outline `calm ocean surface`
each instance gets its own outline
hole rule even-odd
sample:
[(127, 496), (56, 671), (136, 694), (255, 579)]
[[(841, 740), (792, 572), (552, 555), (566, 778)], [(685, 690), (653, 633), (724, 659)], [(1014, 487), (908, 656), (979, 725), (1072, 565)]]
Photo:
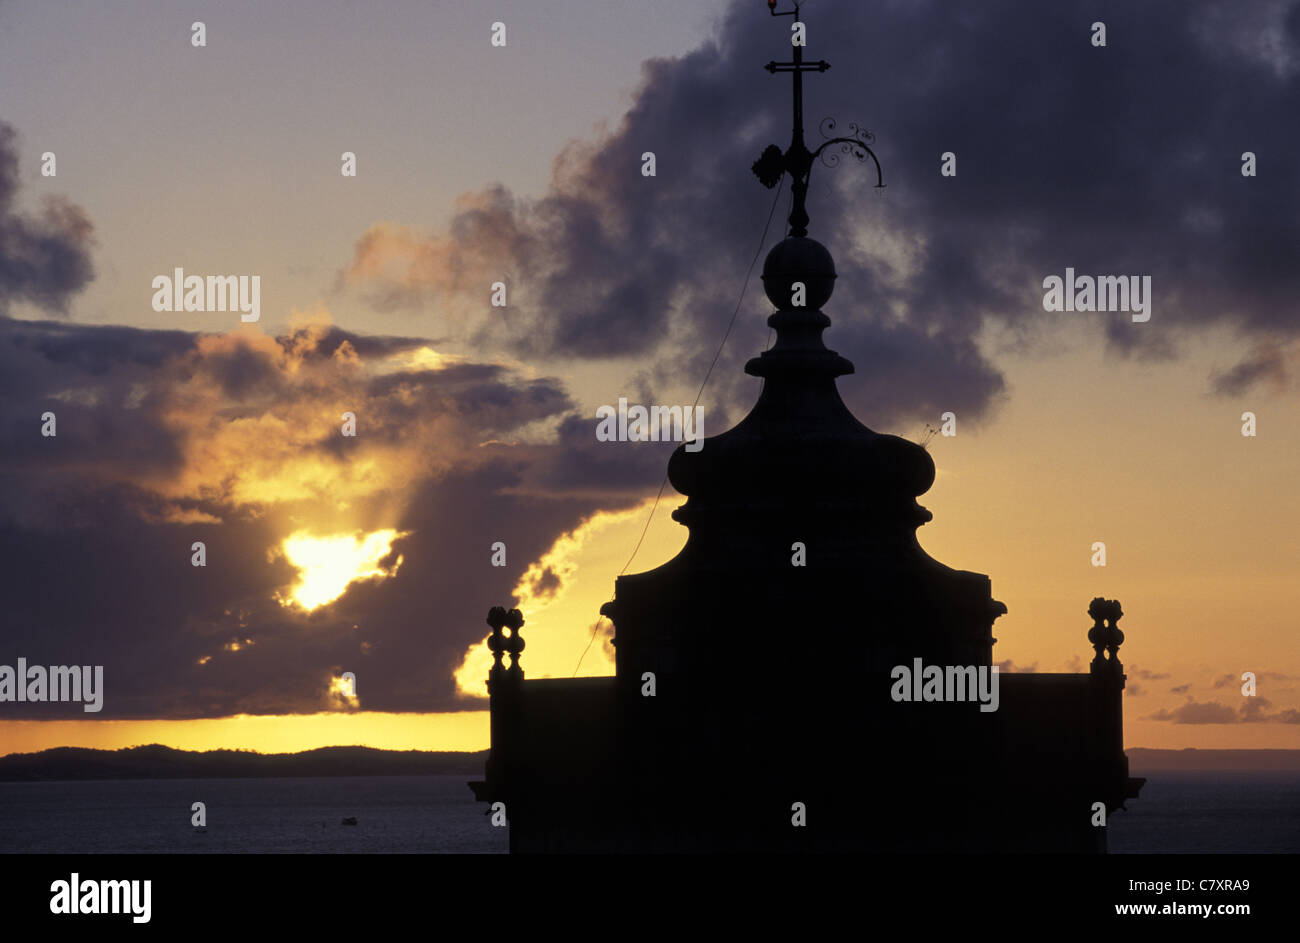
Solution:
[[(152, 852), (277, 853), (503, 853), (508, 845), (505, 829), (491, 827), (483, 805), (474, 802), (464, 775), (357, 777), (0, 783), (0, 853), (145, 853)], [(1300, 851), (1300, 773), (1181, 773), (1150, 773), (1141, 798), (1110, 818), (1111, 852), (1220, 853)], [(206, 802), (208, 831), (197, 835), (190, 824), (190, 805), (196, 801)], [(357, 826), (342, 826), (344, 816), (356, 816)]]
[[(507, 849), (506, 829), (492, 827), (484, 805), (475, 802), (466, 782), (478, 776), (465, 775), (144, 780), (76, 782), (0, 783), (0, 853), (29, 852), (58, 853), (374, 853), (504, 853)], [(206, 803), (207, 833), (198, 833), (191, 827), (191, 804), (197, 800)], [(340, 824), (348, 816), (358, 819), (355, 827)]]
[(1300, 853), (1300, 771), (1270, 771), (1266, 772), (1174, 772), (1132, 773), (1147, 778), (1139, 799), (1128, 802), (1127, 809), (1109, 816), (1109, 850), (1114, 853)]

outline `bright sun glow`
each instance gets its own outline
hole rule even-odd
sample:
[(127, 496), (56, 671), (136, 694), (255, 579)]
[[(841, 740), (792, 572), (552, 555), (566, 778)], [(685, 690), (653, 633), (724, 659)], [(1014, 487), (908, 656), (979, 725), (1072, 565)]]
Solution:
[(342, 597), (350, 584), (359, 580), (388, 578), (395, 575), (403, 560), (401, 556), (387, 569), (379, 566), (379, 561), (390, 553), (392, 541), (406, 535), (387, 528), (364, 535), (359, 533), (323, 537), (297, 532), (284, 540), (281, 550), (288, 561), (299, 570), (298, 582), (284, 595), (277, 594), (278, 601), (285, 606), (295, 605), (310, 612)]
[(360, 701), (355, 690), (355, 676), (337, 676), (331, 678), (329, 693), (338, 706), (355, 709), (360, 707)]

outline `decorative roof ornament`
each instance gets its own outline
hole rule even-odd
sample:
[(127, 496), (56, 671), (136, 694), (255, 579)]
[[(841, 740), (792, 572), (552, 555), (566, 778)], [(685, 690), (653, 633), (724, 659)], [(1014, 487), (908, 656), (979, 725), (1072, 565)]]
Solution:
[(1091, 602), (1087, 614), (1094, 619), (1094, 624), (1088, 632), (1088, 640), (1094, 647), (1096, 654), (1091, 666), (1092, 673), (1111, 672), (1118, 674), (1122, 672), (1122, 666), (1118, 658), (1118, 650), (1124, 640), (1124, 632), (1118, 628), (1117, 622), (1124, 615), (1119, 600), (1108, 600), (1102, 597), (1096, 597)]
[[(868, 158), (875, 164), (878, 181), (875, 188), (884, 188), (882, 166), (869, 145), (875, 138), (870, 132), (856, 124), (849, 124), (850, 136), (833, 136), (838, 126), (833, 118), (823, 119), (818, 129), (826, 140), (811, 152), (804, 142), (803, 120), (802, 77), (804, 72), (826, 72), (831, 66), (825, 60), (809, 63), (803, 63), (803, 32), (800, 28), (792, 33), (793, 62), (769, 62), (765, 67), (770, 73), (789, 72), (793, 74), (793, 119), (791, 144), (783, 153), (777, 145), (769, 145), (751, 168), (763, 185), (770, 189), (776, 186), (783, 174), (789, 173), (792, 180), (793, 203), (788, 221), (791, 229), (790, 236), (807, 237), (809, 219), (806, 209), (806, 195), (813, 162), (819, 158), (828, 167), (835, 167), (844, 154), (864, 164)], [(771, 16), (793, 16), (795, 24), (802, 26), (799, 3), (795, 1), (791, 10), (778, 12), (776, 8), (778, 0), (767, 0)]]
[[(494, 657), (494, 663), (490, 673), (490, 679), (512, 676), (523, 677), (520, 662), (525, 643), (520, 631), (525, 621), (519, 609), (507, 609), (498, 606), (490, 609), (486, 622), (494, 630), (486, 642)], [(508, 670), (503, 663), (503, 657), (506, 653), (512, 657)], [(503, 629), (510, 629), (509, 635), (505, 633)]]

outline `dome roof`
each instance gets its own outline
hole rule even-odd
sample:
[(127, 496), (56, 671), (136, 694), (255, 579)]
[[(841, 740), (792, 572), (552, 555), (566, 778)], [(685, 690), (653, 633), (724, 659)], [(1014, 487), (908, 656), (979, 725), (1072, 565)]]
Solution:
[[(820, 309), (832, 293), (836, 274), (832, 254), (820, 243), (808, 237), (788, 237), (769, 251), (763, 270), (764, 289), (777, 311), (767, 319), (777, 336), (771, 348), (746, 363), (745, 372), (765, 379), (763, 391), (750, 414), (736, 427), (705, 440), (700, 451), (677, 448), (669, 463), (670, 482), (690, 500), (672, 516), (692, 529), (693, 537), (701, 531), (740, 533), (777, 524), (776, 517), (804, 521), (807, 533), (822, 527), (828, 532), (851, 532), (875, 540), (884, 530), (904, 538), (931, 517), (915, 500), (934, 483), (935, 465), (925, 448), (896, 436), (879, 434), (858, 421), (840, 399), (834, 378), (854, 372), (852, 364), (824, 345), (822, 333), (832, 322)], [(795, 295), (795, 283), (804, 284), (802, 299)]]

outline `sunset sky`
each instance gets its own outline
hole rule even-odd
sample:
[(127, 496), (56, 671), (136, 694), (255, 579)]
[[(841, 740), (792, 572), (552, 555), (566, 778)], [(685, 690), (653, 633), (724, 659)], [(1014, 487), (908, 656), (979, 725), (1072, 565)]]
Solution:
[[(789, 140), (789, 80), (761, 68), (789, 54), (788, 20), (771, 20), (763, 0), (189, 3), (0, 2), (0, 664), (104, 665), (104, 710), (92, 716), (73, 703), (0, 703), (0, 754), (69, 745), (298, 750), (338, 743), (427, 750), (487, 748), (485, 614), (495, 604), (522, 608), (529, 677), (613, 673), (607, 621), (582, 654), (649, 515), (673, 444), (597, 442), (595, 409), (605, 403), (690, 404), (723, 336), (774, 199), (749, 172), (764, 146)], [(857, 366), (838, 386), (866, 425), (919, 441), (951, 410), (958, 434), (929, 441), (938, 472), (920, 542), (941, 563), (986, 574), (1009, 611), (994, 624), (995, 658), (1009, 671), (1087, 671), (1090, 599), (1122, 600), (1128, 747), (1300, 748), (1300, 434), (1296, 371), (1300, 364), (1300, 2), (992, 0), (978, 4), (809, 0), (808, 57), (833, 63), (806, 83), (808, 138), (826, 115), (871, 129), (888, 187), (851, 161), (812, 173), (810, 234), (830, 247), (839, 273), (825, 342)], [(768, 344), (768, 304), (755, 277), (702, 400), (706, 436), (742, 419), (760, 388), (740, 367)], [(243, 325), (237, 312), (154, 311), (152, 280), (174, 272), (261, 276), (261, 320)], [(1078, 273), (1152, 276), (1152, 315), (1142, 324), (1121, 313), (1044, 311), (1043, 278)], [(629, 572), (651, 569), (676, 554), (687, 534), (668, 514), (683, 499), (668, 487)], [(791, 627), (789, 647), (819, 644), (808, 627)], [(1258, 697), (1240, 695), (1244, 671), (1258, 676)], [(342, 152), (356, 153), (356, 177), (340, 174)], [(1107, 23), (1107, 46), (1091, 45), (1093, 22)], [(939, 174), (944, 152), (957, 154), (957, 176)], [(507, 284), (507, 306), (490, 304), (492, 283)], [(192, 22), (205, 22), (207, 46), (191, 45)], [(206, 543), (206, 567), (191, 566), (193, 542)], [(57, 414), (57, 436), (41, 436), (44, 412)], [(782, 238), (784, 196), (766, 246)], [(1243, 412), (1256, 414), (1257, 436), (1242, 436)], [(1257, 176), (1240, 173), (1245, 151), (1256, 154)], [(344, 412), (356, 414), (356, 437), (341, 435)]]

